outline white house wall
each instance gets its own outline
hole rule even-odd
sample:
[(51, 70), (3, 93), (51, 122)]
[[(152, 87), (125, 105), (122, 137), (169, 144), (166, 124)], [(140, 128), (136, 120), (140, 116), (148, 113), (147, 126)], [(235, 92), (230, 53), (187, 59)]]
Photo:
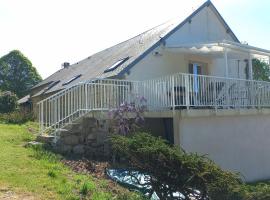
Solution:
[[(184, 73), (188, 73), (188, 63), (191, 61), (205, 63), (207, 67), (202, 74), (225, 77), (225, 65), (224, 58), (213, 57), (209, 56), (203, 56), (173, 52), (167, 50), (161, 47), (157, 47), (132, 68), (130, 70), (126, 78), (130, 80), (142, 80), (155, 78), (180, 72)], [(211, 8), (206, 7), (191, 18), (191, 23), (188, 22), (185, 24), (174, 33), (166, 39), (166, 46), (190, 43), (201, 43), (215, 41), (224, 39), (233, 41), (233, 39), (218, 18), (214, 13)], [(236, 61), (229, 60), (229, 76), (235, 78), (239, 77), (242, 78), (246, 78), (241, 67), (241, 71), (239, 76)], [(154, 55), (154, 52), (159, 52), (159, 55)]]
[(200, 43), (210, 42), (224, 40), (234, 41), (223, 25), (213, 11), (208, 7), (206, 7), (203, 9), (193, 17), (192, 17), (191, 21), (186, 23), (166, 40), (166, 45), (170, 46), (171, 45), (187, 44)]
[[(126, 79), (131, 80), (143, 80), (152, 79), (181, 72), (182, 73), (188, 73), (188, 64), (191, 62), (196, 62), (203, 63), (205, 67), (202, 71), (203, 75), (207, 75), (223, 77), (225, 76), (225, 63), (224, 58), (218, 58), (207, 56), (201, 56), (192, 54), (188, 54), (173, 52), (166, 51), (159, 47), (134, 66), (126, 77)], [(234, 78), (241, 78), (245, 79), (246, 77), (244, 67), (245, 69), (245, 64), (242, 60), (240, 63), (239, 70), (239, 75), (238, 72), (238, 65), (236, 60), (232, 60), (228, 59), (229, 71), (229, 77)], [(152, 53), (158, 51), (161, 55), (156, 56)]]
[(197, 152), (203, 155), (207, 155), (224, 169), (226, 169), (237, 172), (241, 172), (247, 181), (252, 181), (270, 178), (270, 161), (269, 157), (270, 147), (270, 114), (243, 115), (235, 114), (231, 116), (213, 116), (191, 117), (182, 117), (179, 122), (180, 145), (188, 152)]
[[(240, 60), (239, 65), (239, 70), (238, 67), (238, 61), (235, 59), (229, 59), (228, 62), (228, 76), (231, 78), (235, 78), (246, 79), (245, 63), (242, 58), (242, 60)], [(216, 58), (212, 60), (212, 65), (209, 65), (209, 75), (213, 76), (217, 76), (224, 77), (225, 75), (225, 63), (224, 58)]]
[[(131, 69), (129, 74), (126, 78), (126, 79), (131, 80), (144, 80), (151, 79), (159, 77), (176, 73), (180, 72), (187, 73), (188, 71), (187, 63), (184, 58), (184, 54), (173, 53), (164, 51), (161, 51), (162, 55), (163, 56), (157, 56), (153, 55), (153, 53), (148, 54), (145, 58), (138, 63), (132, 68)], [(158, 50), (160, 51), (159, 47)]]

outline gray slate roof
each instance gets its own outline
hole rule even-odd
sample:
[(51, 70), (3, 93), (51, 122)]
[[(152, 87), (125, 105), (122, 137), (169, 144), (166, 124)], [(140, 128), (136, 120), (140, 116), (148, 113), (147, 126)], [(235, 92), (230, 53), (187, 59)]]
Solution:
[[(162, 42), (163, 38), (167, 37), (180, 27), (203, 8), (206, 6), (210, 6), (216, 11), (218, 16), (223, 20), (225, 26), (229, 29), (228, 25), (226, 23), (211, 2), (207, 1), (187, 18), (183, 21), (178, 19), (169, 21), (153, 28), (130, 39), (109, 48), (95, 54), (79, 62), (69, 66), (68, 68), (64, 68), (59, 70), (35, 86), (34, 88), (47, 84), (61, 80), (59, 83), (50, 88), (46, 88), (33, 95), (37, 96), (44, 93), (49, 93), (61, 90), (77, 83), (89, 80), (96, 78), (103, 78), (114, 77), (119, 75), (132, 66), (137, 62), (153, 48)], [(129, 56), (129, 59), (120, 66), (114, 70), (106, 73), (104, 73), (104, 70), (111, 66), (119, 60)], [(79, 74), (83, 75), (77, 79), (73, 81), (69, 84), (65, 86), (61, 85)], [(233, 33), (232, 33), (234, 37), (238, 40)]]
[[(109, 48), (95, 54), (79, 62), (69, 66), (68, 68), (64, 68), (59, 70), (35, 86), (34, 88), (41, 86), (52, 81), (56, 81), (60, 80), (60, 82), (49, 90), (45, 91), (45, 93), (49, 93), (55, 91), (60, 90), (66, 87), (68, 87), (71, 85), (62, 86), (62, 84), (69, 80), (77, 75), (82, 74), (81, 77), (72, 82), (72, 85), (80, 82), (85, 81), (96, 78), (102, 78), (113, 77), (119, 74), (122, 70), (136, 59), (148, 49), (161, 39), (165, 35), (174, 28), (177, 24), (172, 21), (170, 21), (159, 26), (153, 28), (147, 31), (128, 40)], [(130, 57), (127, 61), (120, 66), (114, 70), (106, 73), (103, 71), (112, 65), (119, 60), (126, 57)]]

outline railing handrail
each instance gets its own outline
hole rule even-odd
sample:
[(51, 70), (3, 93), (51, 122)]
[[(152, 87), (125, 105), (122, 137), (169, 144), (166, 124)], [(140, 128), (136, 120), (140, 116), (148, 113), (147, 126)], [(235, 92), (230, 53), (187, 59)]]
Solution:
[(75, 84), (45, 99), (38, 102), (40, 126), (43, 131), (51, 127), (56, 129), (64, 126), (74, 120), (81, 117), (92, 110), (102, 110), (115, 108), (124, 101), (128, 101), (132, 100), (134, 94), (144, 96), (148, 101), (149, 108), (154, 109), (178, 109), (175, 107), (186, 107), (187, 109), (191, 106), (204, 107), (214, 107), (216, 110), (219, 106), (224, 108), (233, 107), (265, 106), (270, 107), (270, 82), (213, 76), (205, 75), (197, 75), (185, 73), (177, 73), (152, 79), (139, 81), (112, 79), (93, 79)]
[(39, 104), (47, 100), (52, 99), (55, 97), (60, 95), (66, 91), (72, 88), (82, 85), (86, 84), (90, 84), (94, 82), (95, 81), (110, 81), (125, 82), (136, 83), (134, 82), (139, 82), (141, 81), (128, 80), (114, 79), (110, 79), (94, 78), (96, 79), (91, 79), (86, 81), (82, 81), (75, 84), (69, 86), (50, 96), (36, 103)]
[(64, 89), (42, 100), (37, 103), (37, 104), (41, 104), (40, 103), (53, 98), (63, 93), (67, 90), (72, 89), (70, 88), (76, 87), (80, 85), (92, 83), (95, 81), (104, 81), (104, 80), (108, 81), (131, 82), (129, 83), (138, 82), (144, 82), (158, 80), (165, 78), (166, 78), (179, 75), (193, 76), (200, 77), (213, 78), (229, 80), (242, 81), (253, 82), (257, 83), (261, 83), (270, 84), (270, 82), (266, 81), (255, 80), (245, 79), (236, 78), (228, 77), (216, 76), (206, 75), (192, 74), (179, 72), (169, 75), (161, 76), (159, 77), (146, 80), (139, 81), (131, 80), (113, 79), (107, 79), (98, 78), (92, 79), (85, 81), (79, 82)]
[(180, 75), (192, 76), (201, 77), (211, 78), (224, 79), (229, 80), (244, 81), (260, 83), (265, 83), (270, 84), (270, 82), (266, 81), (246, 79), (237, 78), (227, 77), (218, 76), (206, 75), (193, 74), (187, 73), (178, 72), (178, 73), (171, 74), (169, 75), (161, 76), (159, 77), (146, 80), (141, 81), (143, 82), (146, 81), (150, 81), (159, 80), (161, 79), (170, 77)]

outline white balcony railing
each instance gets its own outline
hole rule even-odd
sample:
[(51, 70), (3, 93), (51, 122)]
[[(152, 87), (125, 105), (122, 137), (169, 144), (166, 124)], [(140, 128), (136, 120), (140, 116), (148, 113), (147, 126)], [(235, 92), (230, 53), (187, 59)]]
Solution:
[(150, 109), (171, 109), (196, 107), (217, 108), (215, 109), (222, 108), (269, 107), (270, 105), (270, 82), (258, 81), (254, 81), (242, 79), (238, 79), (219, 77), (200, 75), (186, 74), (181, 73), (152, 80), (147, 80), (142, 82), (143, 90), (141, 93), (148, 101), (148, 105)]
[(60, 92), (38, 103), (40, 129), (42, 133), (50, 129), (56, 129), (61, 128), (88, 113), (95, 110), (107, 110), (117, 108), (123, 102), (131, 102), (137, 96), (144, 96), (147, 100), (147, 105), (149, 110), (165, 110), (197, 108), (213, 108), (215, 109), (230, 108), (270, 107), (270, 83), (268, 82), (208, 76), (187, 74), (181, 73), (151, 80), (141, 81), (111, 80), (112, 79), (93, 80), (75, 85)]

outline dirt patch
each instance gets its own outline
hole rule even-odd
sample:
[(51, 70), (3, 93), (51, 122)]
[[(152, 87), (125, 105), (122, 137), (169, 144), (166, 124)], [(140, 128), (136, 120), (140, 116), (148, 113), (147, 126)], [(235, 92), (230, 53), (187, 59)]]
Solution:
[(102, 179), (106, 179), (107, 183), (104, 189), (111, 192), (115, 194), (123, 194), (124, 192), (128, 192), (128, 189), (122, 187), (114, 181), (113, 181), (107, 177), (106, 170), (108, 168), (112, 165), (108, 162), (104, 161), (99, 161), (88, 159), (83, 158), (81, 159), (65, 159), (61, 162), (68, 166), (74, 171), (78, 173), (82, 173), (87, 174), (97, 179), (98, 180)]
[(0, 200), (39, 200), (39, 199), (29, 194), (23, 193), (18, 193), (13, 191), (8, 188), (0, 188)]
[(79, 173), (83, 173), (91, 175), (95, 177), (96, 178), (106, 178), (106, 169), (108, 168), (109, 164), (108, 162), (97, 161), (85, 159), (65, 159), (61, 161), (68, 166), (74, 171)]

